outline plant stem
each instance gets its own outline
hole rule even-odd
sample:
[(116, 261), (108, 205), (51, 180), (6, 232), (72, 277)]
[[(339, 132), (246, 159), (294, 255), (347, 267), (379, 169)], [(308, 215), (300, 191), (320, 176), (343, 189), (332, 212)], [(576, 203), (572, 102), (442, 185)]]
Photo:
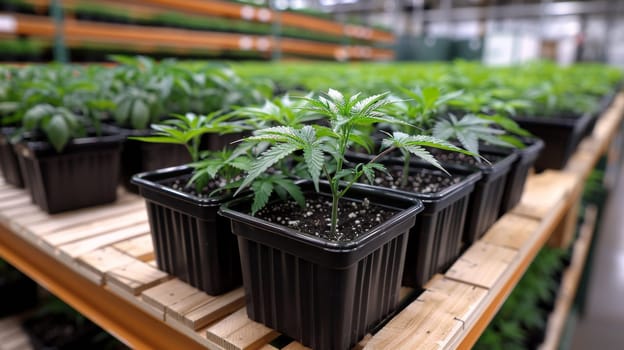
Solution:
[(331, 229), (330, 231), (333, 236), (337, 233), (337, 229), (338, 217), (337, 219), (338, 211), (338, 204), (340, 197), (337, 195), (332, 195), (332, 203), (331, 224)]
[(377, 162), (377, 161), (398, 148), (394, 147), (396, 146), (394, 146), (387, 148), (387, 149), (380, 153), (368, 162), (368, 164), (371, 164)]
[(404, 156), (404, 161), (402, 173), (401, 183), (401, 187), (404, 188), (407, 186), (407, 182), (409, 173), (409, 168), (411, 157), (410, 153), (405, 151)]

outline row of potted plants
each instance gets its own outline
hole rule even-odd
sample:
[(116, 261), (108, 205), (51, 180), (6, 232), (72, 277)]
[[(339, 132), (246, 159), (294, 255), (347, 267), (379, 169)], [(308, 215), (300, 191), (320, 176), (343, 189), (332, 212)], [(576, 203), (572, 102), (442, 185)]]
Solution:
[[(504, 109), (532, 103), (518, 100), (487, 99), (476, 111), (456, 107), (466, 92), (455, 89), (450, 84), (435, 86), (424, 80), (401, 87), (385, 82), (392, 92), (365, 94), (333, 90), (271, 98), (270, 84), (264, 80), (242, 79), (225, 68), (195, 63), (177, 64), (167, 61), (157, 64), (146, 58), (118, 58), (119, 68), (25, 68), (8, 71), (2, 103), (5, 120), (23, 123), (17, 134), (26, 140), (30, 136), (22, 130), (35, 130), (35, 137), (47, 137), (49, 155), (77, 158), (58, 151), (81, 143), (75, 136), (112, 130), (103, 121), (114, 118), (118, 125), (143, 128), (152, 123), (152, 132), (121, 133), (139, 145), (152, 146), (161, 143), (187, 151), (190, 165), (144, 173), (133, 178), (146, 200), (158, 267), (211, 294), (222, 293), (244, 283), (250, 317), (315, 348), (347, 348), (359, 340), (368, 330), (395, 311), (400, 285), (422, 286), (434, 273), (443, 271), (504, 212), (516, 204), (529, 169), (542, 144), (504, 115), (490, 113), (488, 107), (506, 105)], [(223, 144), (210, 148), (214, 133), (232, 133), (242, 141), (223, 150)], [(69, 190), (50, 175), (38, 176), (59, 189)], [(18, 145), (14, 148), (24, 157), (38, 152)], [(23, 166), (28, 178), (44, 165)], [(31, 191), (38, 186), (35, 180), (25, 181)], [(101, 164), (88, 155), (83, 162)], [(179, 113), (173, 119), (161, 119), (171, 113)], [(67, 180), (73, 171), (58, 177)], [(465, 68), (445, 66), (451, 71)], [(39, 82), (32, 86), (23, 81)], [(104, 166), (115, 171), (116, 165)]]

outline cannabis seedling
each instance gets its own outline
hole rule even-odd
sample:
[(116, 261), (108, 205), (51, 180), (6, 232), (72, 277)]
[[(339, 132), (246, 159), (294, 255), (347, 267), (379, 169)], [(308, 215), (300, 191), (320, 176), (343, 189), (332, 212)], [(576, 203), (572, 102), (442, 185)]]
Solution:
[[(419, 133), (420, 134), (428, 134), (435, 122), (436, 118), (449, 101), (458, 97), (463, 93), (461, 90), (445, 93), (438, 87), (430, 86), (422, 88), (418, 88), (411, 90), (399, 87), (399, 89), (409, 100), (398, 100), (393, 104), (389, 106), (388, 111), (406, 123), (397, 126), (399, 131), (403, 133), (399, 135)], [(405, 187), (407, 184), (411, 159), (411, 153), (401, 149), (403, 157), (403, 168), (401, 182), (401, 186)]]
[(244, 130), (244, 126), (240, 123), (235, 121), (230, 121), (230, 116), (222, 114), (218, 111), (206, 115), (197, 115), (192, 113), (188, 113), (184, 115), (175, 115), (170, 119), (166, 120), (159, 124), (152, 124), (153, 135), (141, 137), (130, 137), (130, 139), (153, 143), (162, 143), (183, 145), (189, 153), (193, 162), (200, 161), (200, 149), (201, 136), (208, 133), (218, 133), (222, 134), (231, 133)]
[(305, 98), (307, 103), (301, 114), (310, 111), (324, 117), (329, 127), (321, 125), (305, 125), (297, 128), (288, 126), (277, 126), (259, 130), (252, 136), (245, 139), (247, 142), (256, 143), (268, 142), (272, 145), (253, 160), (247, 174), (238, 191), (254, 183), (256, 179), (278, 162), (296, 152), (303, 152), (303, 157), (299, 159), (304, 163), (309, 177), (318, 192), (320, 179), (323, 175), (329, 183), (332, 197), (331, 224), (331, 234), (340, 237), (337, 231), (338, 219), (338, 202), (363, 175), (370, 182), (374, 181), (375, 171), (385, 171), (385, 167), (377, 161), (395, 150), (400, 149), (415, 155), (441, 169), (440, 165), (430, 153), (422, 147), (426, 146), (461, 152), (469, 153), (444, 141), (422, 135), (409, 135), (396, 132), (383, 141), (384, 150), (367, 163), (353, 164), (345, 162), (345, 153), (355, 145), (366, 147), (362, 139), (356, 132), (359, 127), (377, 123), (398, 124), (406, 124), (405, 122), (382, 113), (382, 109), (390, 103), (386, 93), (365, 97), (360, 94), (346, 96), (331, 88), (327, 93), (323, 93), (315, 98)]

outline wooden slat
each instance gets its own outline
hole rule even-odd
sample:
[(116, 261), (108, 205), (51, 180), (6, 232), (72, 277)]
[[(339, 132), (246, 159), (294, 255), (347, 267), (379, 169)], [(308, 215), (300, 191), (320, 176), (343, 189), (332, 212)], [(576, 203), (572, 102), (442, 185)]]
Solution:
[(104, 247), (81, 255), (77, 260), (77, 267), (79, 271), (88, 278), (98, 284), (103, 285), (105, 281), (105, 275), (108, 271), (125, 266), (137, 260), (111, 247)]
[(1, 191), (0, 192), (0, 210), (2, 210), (10, 207), (5, 204), (6, 202), (14, 200), (18, 198), (25, 198), (29, 200), (30, 200), (30, 198), (27, 192), (23, 190), (19, 189), (12, 188), (8, 188)]
[(395, 317), (366, 344), (365, 349), (437, 349), (445, 347), (456, 330), (462, 328), (465, 320), (471, 318), (477, 305), (482, 301), (487, 293), (486, 289), (446, 279), (437, 275), (426, 287), (426, 291), (422, 294)]
[(500, 218), (486, 233), (482, 239), (482, 241), (488, 243), (517, 250), (521, 248), (530, 236), (535, 233), (535, 232), (540, 223), (535, 219), (510, 213)]
[(141, 261), (135, 261), (125, 266), (114, 268), (106, 273), (106, 279), (107, 283), (117, 286), (120, 289), (134, 295), (138, 295), (143, 291), (159, 284), (171, 278), (165, 273)]
[(13, 208), (19, 206), (27, 205), (31, 203), (31, 199), (23, 194), (17, 194), (13, 196), (12, 196), (2, 199), (0, 199), (0, 211)]
[(176, 302), (199, 292), (197, 289), (175, 278), (161, 284), (146, 290), (141, 293), (142, 300), (154, 307), (162, 311), (164, 315), (166, 307)]
[(611, 107), (601, 116), (596, 125), (591, 136), (594, 139), (598, 140), (599, 145), (597, 148), (598, 153), (602, 153), (606, 152), (609, 143), (618, 131), (618, 126), (624, 117), (623, 113), (624, 107), (624, 92), (620, 92), (616, 97)]
[[(172, 315), (173, 318), (178, 319), (183, 323), (193, 329), (198, 329), (207, 325), (231, 313), (244, 307), (245, 299), (243, 288), (239, 288), (219, 296), (205, 303), (198, 305), (180, 317), (176, 315)], [(167, 310), (174, 310), (172, 308)]]
[(461, 282), (478, 286), (488, 289), (494, 286), (517, 255), (517, 251), (507, 248), (498, 246), (480, 241), (478, 241), (469, 248), (452, 266), (445, 274), (445, 277)]
[(245, 309), (241, 309), (216, 324), (208, 328), (207, 333), (207, 338), (228, 350), (233, 350), (252, 349), (275, 338), (279, 333), (265, 326), (250, 320), (247, 316)]
[(27, 350), (34, 349), (30, 342), (30, 339), (26, 332), (23, 330), (21, 325), (22, 321), (21, 317), (14, 316), (0, 319), (0, 350)]
[(538, 349), (543, 350), (557, 349), (567, 318), (568, 313), (576, 295), (577, 289), (583, 270), (591, 244), (597, 218), (597, 207), (591, 206), (585, 210), (585, 219), (580, 231), (580, 235), (574, 246), (573, 252), (570, 265), (563, 274), (561, 282), (553, 310), (548, 319), (544, 340)]
[(51, 246), (56, 247), (99, 235), (139, 224), (143, 224), (147, 222), (147, 215), (144, 209), (140, 206), (126, 214), (113, 216), (109, 218), (91, 221), (49, 234), (42, 238), (42, 241)]
[(540, 174), (531, 176), (527, 180), (524, 192), (519, 204), (511, 211), (515, 214), (522, 215), (538, 219), (542, 219), (550, 214), (553, 210), (580, 182), (580, 178), (574, 174), (569, 174), (551, 170), (547, 170)]
[(152, 243), (152, 239), (151, 234), (147, 234), (138, 237), (127, 240), (114, 244), (115, 248), (142, 261), (149, 261), (154, 260), (154, 251)]
[(143, 235), (149, 232), (149, 223), (143, 223), (141, 224), (135, 225), (100, 235), (87, 239), (67, 244), (57, 247), (60, 254), (73, 258), (78, 257), (90, 251), (128, 239)]
[(144, 206), (144, 201), (140, 200), (137, 196), (133, 196), (128, 195), (118, 199), (115, 205), (105, 205), (87, 208), (74, 211), (51, 215), (47, 215), (47, 220), (29, 226), (29, 231), (36, 236), (43, 236), (64, 229), (83, 224), (89, 223), (95, 220), (117, 216), (132, 210), (136, 210)]

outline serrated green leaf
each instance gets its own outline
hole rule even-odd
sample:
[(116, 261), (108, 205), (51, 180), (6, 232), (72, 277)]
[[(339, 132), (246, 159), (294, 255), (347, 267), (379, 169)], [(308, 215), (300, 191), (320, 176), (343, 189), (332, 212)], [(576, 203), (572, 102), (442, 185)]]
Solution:
[(265, 206), (268, 202), (273, 191), (273, 184), (269, 181), (257, 181), (252, 184), (251, 188), (253, 192), (253, 200), (251, 208), (251, 214), (254, 215)]
[(238, 193), (244, 188), (248, 186), (259, 176), (272, 166), (295, 151), (300, 149), (298, 145), (285, 143), (278, 144), (271, 147), (262, 153), (251, 166), (250, 170), (248, 171), (247, 175), (240, 188), (235, 192)]
[(275, 178), (275, 182), (279, 187), (284, 189), (302, 208), (305, 207), (305, 199), (304, 195), (299, 186), (294, 183), (291, 179), (283, 178)]
[(304, 158), (308, 171), (314, 184), (316, 190), (319, 191), (319, 180), (322, 168), (324, 164), (324, 155), (322, 150), (313, 144), (309, 144), (303, 148)]

